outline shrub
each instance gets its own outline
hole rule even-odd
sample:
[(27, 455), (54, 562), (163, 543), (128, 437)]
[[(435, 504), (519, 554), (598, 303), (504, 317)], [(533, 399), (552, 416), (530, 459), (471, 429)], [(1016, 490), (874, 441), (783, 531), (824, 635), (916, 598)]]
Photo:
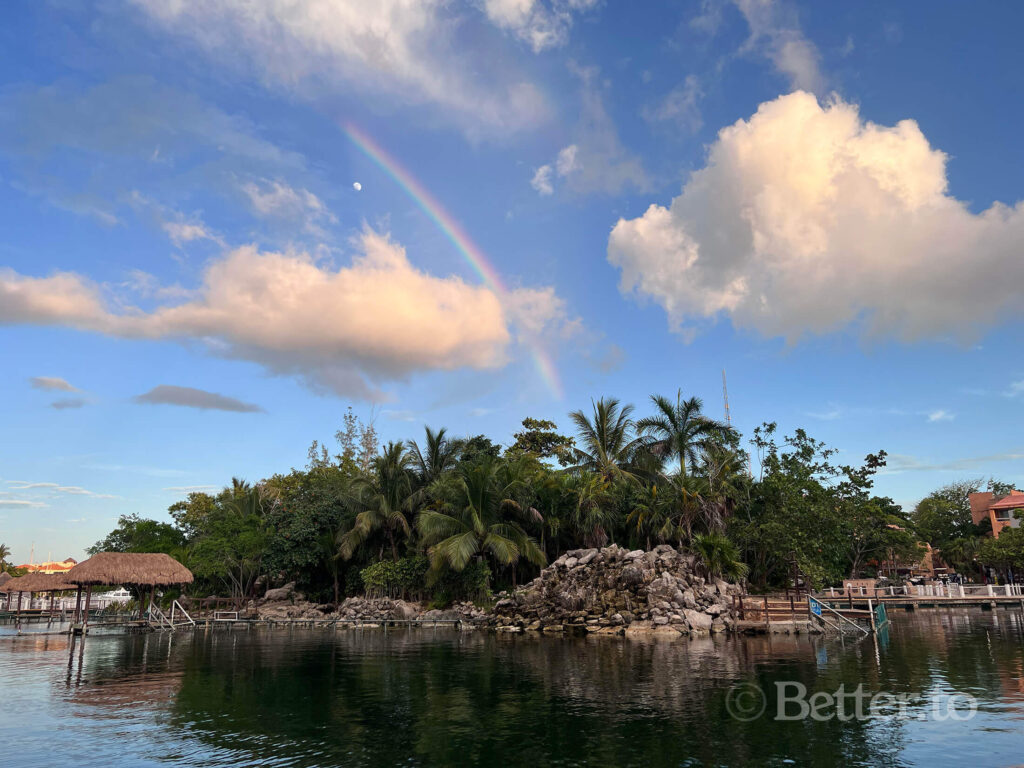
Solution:
[(423, 596), (429, 564), (426, 557), (420, 555), (393, 561), (380, 561), (364, 569), (360, 573), (367, 595), (371, 597), (382, 597), (408, 599), (419, 599)]
[(420, 600), (428, 595), (434, 605), (442, 607), (458, 600), (484, 601), (490, 599), (490, 569), (484, 560), (473, 560), (460, 572), (446, 567), (428, 578), (429, 562), (425, 556), (418, 555), (394, 561), (379, 561), (358, 572), (367, 597)]

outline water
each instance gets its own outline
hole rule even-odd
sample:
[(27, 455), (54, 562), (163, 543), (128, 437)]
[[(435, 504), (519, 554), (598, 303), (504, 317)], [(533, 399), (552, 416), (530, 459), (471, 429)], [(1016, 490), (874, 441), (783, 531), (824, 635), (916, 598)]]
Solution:
[[(133, 636), (92, 636), (71, 655), (67, 636), (0, 638), (0, 745), (12, 765), (35, 766), (59, 762), (79, 766), (302, 766), (486, 765), (715, 766), (723, 765), (1006, 766), (1024, 762), (1024, 623), (1020, 612), (967, 610), (896, 615), (889, 636), (854, 642), (802, 637), (710, 638), (674, 641), (506, 636), (441, 629), (388, 630), (219, 630)], [(799, 680), (812, 692), (864, 685), (868, 693), (914, 694), (905, 717), (889, 716), (867, 720), (775, 721), (774, 682)], [(771, 692), (766, 714), (747, 723), (730, 717), (728, 690), (736, 683), (755, 684)], [(931, 706), (956, 692), (976, 697), (978, 710), (970, 720), (936, 720)]]

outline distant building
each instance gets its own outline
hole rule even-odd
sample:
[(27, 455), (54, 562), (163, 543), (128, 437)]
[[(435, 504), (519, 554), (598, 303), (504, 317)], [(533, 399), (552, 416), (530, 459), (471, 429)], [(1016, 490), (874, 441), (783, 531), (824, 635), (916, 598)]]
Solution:
[(28, 572), (33, 573), (37, 572), (46, 574), (61, 573), (65, 573), (78, 563), (74, 558), (68, 558), (62, 561), (53, 561), (49, 562), (25, 564), (14, 566), (19, 569), (24, 569)]
[(1020, 511), (1024, 516), (1024, 491), (1014, 490), (1007, 495), (999, 496), (991, 492), (971, 493), (969, 497), (973, 524), (978, 525), (988, 518), (990, 522), (993, 537), (998, 538), (1000, 532), (1007, 527), (1018, 528), (1021, 522), (1014, 513)]

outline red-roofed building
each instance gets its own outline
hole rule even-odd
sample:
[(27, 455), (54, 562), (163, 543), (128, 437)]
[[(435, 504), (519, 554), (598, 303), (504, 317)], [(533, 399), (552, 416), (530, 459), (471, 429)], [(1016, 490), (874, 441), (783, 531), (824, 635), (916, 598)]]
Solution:
[(25, 570), (30, 573), (35, 572), (39, 572), (48, 574), (59, 573), (65, 573), (78, 563), (75, 559), (70, 557), (63, 561), (57, 561), (29, 564), (24, 564), (15, 566), (16, 568)]
[(977, 525), (986, 519), (991, 520), (992, 534), (997, 539), (1000, 531), (1007, 527), (1019, 527), (1021, 522), (1014, 514), (1019, 511), (1024, 517), (1024, 491), (1014, 490), (1006, 496), (998, 497), (993, 492), (973, 493), (969, 496), (973, 523)]

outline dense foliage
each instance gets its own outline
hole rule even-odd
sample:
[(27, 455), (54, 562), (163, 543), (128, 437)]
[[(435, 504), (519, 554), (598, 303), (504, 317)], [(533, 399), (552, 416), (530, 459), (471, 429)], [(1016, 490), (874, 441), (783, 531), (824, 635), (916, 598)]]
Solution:
[[(699, 398), (652, 396), (650, 415), (635, 419), (635, 407), (607, 397), (569, 415), (576, 435), (560, 435), (554, 422), (527, 418), (507, 449), (481, 434), (460, 440), (428, 427), (422, 439), (379, 446), (375, 430), (348, 411), (336, 436), (338, 453), (314, 441), (307, 466), (250, 485), (237, 479), (218, 494), (193, 493), (170, 508), (171, 523), (128, 516), (93, 550), (164, 551), (182, 559), (198, 576), (193, 592), (230, 594), (240, 601), (259, 593), (262, 586), (294, 580), (311, 598), (335, 602), (357, 592), (432, 600), (479, 599), (496, 590), (533, 578), (541, 567), (567, 550), (615, 543), (644, 549), (665, 542), (692, 550), (709, 576), (747, 577), (756, 588), (837, 583), (844, 577), (873, 574), (884, 561), (919, 559), (922, 536), (973, 561), (978, 552), (964, 544), (979, 532), (972, 527), (964, 487), (942, 489), (921, 502), (911, 520), (892, 500), (872, 494), (873, 475), (885, 465), (885, 451), (869, 455), (861, 466), (835, 464), (835, 451), (800, 430), (781, 438), (770, 422), (754, 430), (748, 454), (736, 430), (705, 415)], [(995, 556), (1016, 564), (1008, 542)]]

